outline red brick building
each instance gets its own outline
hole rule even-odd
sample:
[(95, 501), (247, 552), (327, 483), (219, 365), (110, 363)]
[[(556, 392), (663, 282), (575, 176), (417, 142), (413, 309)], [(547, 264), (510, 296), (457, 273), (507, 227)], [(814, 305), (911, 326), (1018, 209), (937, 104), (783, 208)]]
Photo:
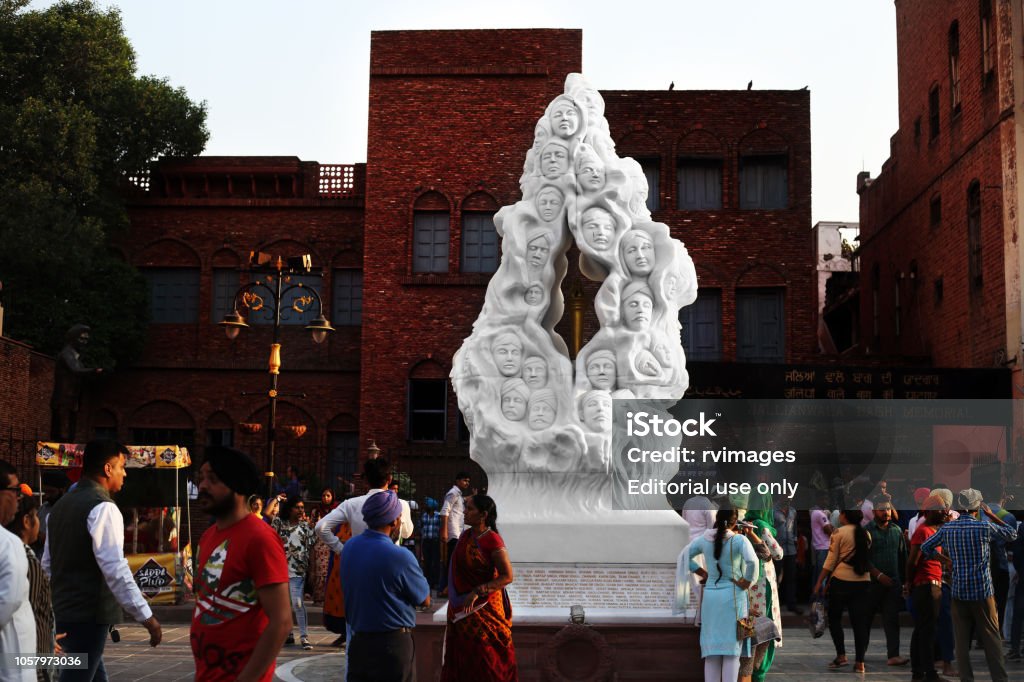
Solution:
[[(265, 421), (269, 328), (254, 325), (231, 343), (218, 327), (251, 249), (287, 256), (309, 253), (325, 273), (320, 290), (336, 333), (317, 347), (297, 323), (283, 328), (280, 424), (306, 424), (302, 439), (280, 444), (279, 471), (288, 461), (329, 476), (350, 473), (371, 438), (404, 468), (435, 472), (441, 479), (466, 466), (468, 447), (448, 379), (452, 355), (469, 334), (500, 252), (490, 218), (497, 209), (520, 199), (518, 181), (536, 122), (550, 99), (561, 93), (566, 74), (582, 70), (582, 34), (579, 30), (382, 31), (372, 35), (367, 159), (365, 165), (325, 166), (292, 158), (207, 157), (157, 162), (131, 205), (132, 232), (122, 245), (124, 255), (148, 277), (153, 291), (153, 320), (145, 356), (131, 368), (120, 368), (104, 384), (81, 436), (107, 432), (128, 440), (175, 440), (197, 444), (228, 441), (262, 454), (264, 434), (245, 436), (237, 425)], [(687, 352), (711, 369), (741, 362), (781, 364), (810, 361), (816, 349), (814, 257), (810, 226), (810, 134), (808, 91), (681, 91), (606, 91), (607, 115), (619, 155), (640, 159), (651, 185), (649, 205), (686, 245), (697, 267), (703, 294), (684, 314)], [(597, 289), (571, 268), (563, 286), (568, 301), (575, 288), (584, 292), (584, 343), (597, 329), (590, 298)]]
[(860, 175), (861, 344), (864, 352), (874, 356), (918, 361), (938, 367), (971, 368), (1013, 367), (1015, 386), (1021, 385), (1021, 242), (1019, 235), (1022, 185), (1019, 164), (1022, 135), (1015, 110), (1022, 82), (1019, 47), (1022, 43), (1020, 1), (960, 0), (938, 3), (925, 0), (896, 0), (899, 89), (899, 130), (891, 137), (891, 154), (876, 179)]

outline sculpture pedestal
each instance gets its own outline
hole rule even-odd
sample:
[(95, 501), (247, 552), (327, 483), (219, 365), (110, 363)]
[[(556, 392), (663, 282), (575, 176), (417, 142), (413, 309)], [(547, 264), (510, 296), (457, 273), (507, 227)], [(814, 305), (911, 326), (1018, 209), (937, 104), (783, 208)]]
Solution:
[(499, 517), (498, 527), (514, 564), (670, 564), (674, 569), (679, 553), (689, 542), (689, 525), (674, 511), (611, 511), (595, 512), (579, 511), (572, 515), (562, 514), (543, 517), (543, 503), (534, 507), (538, 518), (525, 518), (515, 510)]
[[(513, 636), (520, 682), (613, 682), (668, 680), (694, 682), (703, 681), (703, 665), (700, 657), (699, 630), (680, 617), (674, 617), (666, 610), (587, 609), (585, 625), (568, 624), (568, 609), (543, 609), (521, 608), (514, 611)], [(426, 618), (420, 618), (414, 631), (417, 655), (417, 679), (432, 682), (440, 679), (445, 625), (444, 612), (442, 608), (429, 623)]]

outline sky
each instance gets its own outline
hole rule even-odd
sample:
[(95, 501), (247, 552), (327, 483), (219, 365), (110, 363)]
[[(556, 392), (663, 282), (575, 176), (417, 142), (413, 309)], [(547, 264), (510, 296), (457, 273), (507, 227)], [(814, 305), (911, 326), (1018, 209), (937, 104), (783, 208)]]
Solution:
[[(196, 0), (157, 3), (152, 0), (96, 0), (96, 5), (120, 9), (126, 34), (136, 50), (139, 73), (162, 77), (208, 106), (209, 155), (286, 155), (323, 163), (365, 162), (371, 30), (487, 28), (582, 28), (584, 76), (599, 90), (660, 90), (674, 81), (676, 89), (744, 89), (751, 79), (755, 89), (799, 89), (808, 85), (811, 95), (813, 221), (858, 221), (857, 173), (865, 169), (875, 177), (888, 155), (889, 138), (897, 131), (895, 15), (893, 0), (682, 0), (615, 2), (595, 0), (579, 3), (525, 0)], [(39, 8), (54, 4), (47, 0), (37, 0), (29, 6)]]

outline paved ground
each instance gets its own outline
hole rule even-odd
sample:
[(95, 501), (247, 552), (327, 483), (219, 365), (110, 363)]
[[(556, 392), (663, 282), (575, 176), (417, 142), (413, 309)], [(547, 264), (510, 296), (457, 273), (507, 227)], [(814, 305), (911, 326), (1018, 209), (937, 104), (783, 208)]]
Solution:
[[(111, 680), (162, 682), (193, 679), (193, 667), (186, 625), (168, 625), (164, 631), (164, 643), (156, 649), (148, 648), (146, 631), (140, 626), (125, 626), (121, 629), (122, 641), (117, 644), (108, 644), (105, 660)], [(858, 680), (849, 667), (832, 672), (825, 667), (835, 654), (828, 635), (814, 641), (804, 627), (786, 627), (784, 647), (778, 652), (768, 678), (788, 682), (812, 682)], [(278, 660), (278, 679), (284, 682), (317, 682), (343, 679), (344, 654), (327, 646), (336, 636), (318, 627), (310, 630), (315, 649), (308, 653), (296, 647), (284, 647)], [(867, 682), (910, 682), (910, 667), (890, 668), (885, 665), (883, 632), (877, 626), (873, 631), (867, 658)], [(973, 650), (971, 655), (978, 681), (989, 679), (982, 652)], [(1024, 663), (1006, 663), (1011, 682), (1024, 682)], [(902, 630), (905, 654), (911, 631), (910, 627)], [(852, 634), (848, 632), (848, 645), (852, 643)]]

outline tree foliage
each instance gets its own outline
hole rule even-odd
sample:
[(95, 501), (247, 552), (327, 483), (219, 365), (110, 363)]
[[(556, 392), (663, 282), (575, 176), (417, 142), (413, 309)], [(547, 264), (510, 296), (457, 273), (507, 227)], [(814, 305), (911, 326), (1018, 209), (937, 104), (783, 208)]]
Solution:
[(38, 11), (26, 10), (27, 0), (0, 0), (0, 278), (6, 318), (5, 333), (51, 353), (60, 349), (66, 329), (79, 321), (93, 327), (90, 361), (106, 366), (133, 359), (141, 349), (148, 317), (148, 296), (145, 280), (111, 247), (128, 226), (124, 197), (127, 177), (160, 156), (192, 156), (201, 152), (207, 140), (205, 103), (193, 103), (182, 88), (174, 88), (163, 78), (136, 75), (135, 53), (124, 32), (118, 11), (98, 8), (88, 0), (62, 2)]

